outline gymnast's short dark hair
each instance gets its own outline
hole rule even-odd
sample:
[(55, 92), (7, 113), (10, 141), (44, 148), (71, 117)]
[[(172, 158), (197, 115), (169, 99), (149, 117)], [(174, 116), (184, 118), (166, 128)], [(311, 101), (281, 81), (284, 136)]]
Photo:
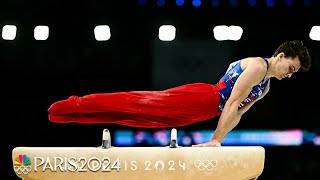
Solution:
[(302, 41), (298, 40), (294, 40), (290, 41), (287, 41), (281, 44), (276, 50), (273, 55), (273, 57), (277, 56), (279, 53), (283, 52), (287, 58), (294, 58), (298, 57), (300, 61), (302, 71), (307, 71), (310, 69), (311, 65), (311, 58), (309, 52), (307, 48)]

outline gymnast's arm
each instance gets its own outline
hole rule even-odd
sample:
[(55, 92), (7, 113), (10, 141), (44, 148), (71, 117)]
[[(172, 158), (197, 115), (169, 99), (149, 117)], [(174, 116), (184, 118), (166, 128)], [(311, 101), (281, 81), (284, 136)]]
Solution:
[(254, 103), (261, 99), (269, 92), (270, 86), (270, 81), (269, 81), (267, 86), (265, 90), (260, 97), (251, 103), (239, 109), (238, 111), (239, 121), (241, 117), (241, 116), (251, 108)]
[(197, 145), (194, 146), (219, 146), (224, 137), (228, 133), (239, 123), (241, 116), (244, 112), (251, 107), (241, 110), (239, 110), (238, 106), (248, 95), (251, 91), (253, 87), (261, 81), (265, 75), (266, 69), (264, 65), (260, 64), (256, 64), (255, 61), (249, 61), (247, 67), (239, 77), (235, 84), (229, 99), (228, 100), (225, 105), (223, 112), (222, 112), (219, 120), (218, 125), (210, 141), (206, 143)]

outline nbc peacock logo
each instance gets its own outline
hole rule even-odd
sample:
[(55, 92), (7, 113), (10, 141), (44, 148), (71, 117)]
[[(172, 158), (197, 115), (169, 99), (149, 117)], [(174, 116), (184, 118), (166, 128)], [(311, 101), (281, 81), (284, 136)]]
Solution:
[(25, 155), (19, 154), (21, 155), (19, 155), (15, 158), (14, 165), (14, 171), (18, 174), (28, 174), (31, 170), (31, 162), (29, 157)]

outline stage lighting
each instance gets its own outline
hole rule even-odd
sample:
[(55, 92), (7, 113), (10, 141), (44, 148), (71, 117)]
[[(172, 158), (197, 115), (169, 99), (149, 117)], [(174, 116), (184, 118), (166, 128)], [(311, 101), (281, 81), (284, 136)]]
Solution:
[(285, 0), (286, 6), (291, 7), (294, 5), (294, 0)]
[(95, 39), (98, 41), (106, 41), (110, 39), (111, 35), (110, 31), (110, 27), (107, 25), (99, 25), (95, 27), (94, 30)]
[(199, 7), (201, 4), (201, 0), (193, 0), (192, 3), (194, 7)]
[(229, 26), (225, 25), (222, 25), (214, 27), (213, 31), (215, 39), (219, 41), (223, 41), (230, 40), (235, 41), (240, 40), (241, 37), (243, 33), (243, 29), (239, 26), (235, 26), (233, 25)]
[(310, 31), (309, 35), (310, 39), (317, 41), (320, 41), (320, 26), (313, 26)]
[(49, 36), (49, 27), (47, 26), (38, 25), (40, 26), (36, 26), (34, 30), (34, 38), (37, 40), (47, 40), (47, 39)]
[(163, 25), (159, 28), (159, 32), (158, 36), (160, 40), (165, 41), (170, 41), (174, 40), (176, 33), (176, 28), (174, 26), (170, 25)]
[(216, 7), (220, 6), (221, 2), (220, 0), (211, 0), (211, 5), (215, 7)]
[(257, 3), (256, 0), (248, 0), (248, 3), (250, 7), (255, 7)]
[(165, 0), (157, 0), (157, 6), (159, 7), (163, 7), (165, 4), (166, 3)]
[(269, 7), (274, 7), (275, 3), (274, 0), (266, 0), (266, 6)]
[(229, 26), (229, 38), (228, 36), (229, 40), (237, 41), (240, 40), (241, 37), (243, 33), (243, 29), (239, 26), (235, 26), (231, 25), (233, 26)]
[(238, 5), (238, 0), (229, 0), (229, 4), (233, 7), (237, 7)]
[(214, 36), (215, 39), (219, 41), (229, 40), (228, 39), (228, 26), (224, 25), (218, 25), (220, 26), (215, 26), (213, 30)]
[(5, 25), (2, 29), (2, 38), (5, 40), (14, 40), (16, 36), (17, 28), (15, 25)]
[(176, 5), (179, 6), (183, 6), (184, 4), (184, 0), (176, 0)]
[(138, 0), (138, 5), (141, 6), (145, 6), (146, 4), (146, 0)]

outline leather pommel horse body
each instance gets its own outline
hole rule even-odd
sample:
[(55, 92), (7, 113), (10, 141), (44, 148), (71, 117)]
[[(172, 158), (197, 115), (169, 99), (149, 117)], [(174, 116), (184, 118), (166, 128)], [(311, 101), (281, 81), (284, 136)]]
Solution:
[(222, 180), (255, 180), (261, 175), (264, 167), (265, 157), (265, 149), (260, 146), (227, 146), (223, 147), (181, 147), (177, 148), (163, 147), (111, 147), (107, 149), (92, 147), (15, 147), (12, 152), (13, 169), (18, 177), (25, 180), (103, 180), (107, 179), (118, 180), (130, 179), (131, 180), (144, 180), (149, 179), (159, 180), (198, 179), (205, 180), (209, 179)]

